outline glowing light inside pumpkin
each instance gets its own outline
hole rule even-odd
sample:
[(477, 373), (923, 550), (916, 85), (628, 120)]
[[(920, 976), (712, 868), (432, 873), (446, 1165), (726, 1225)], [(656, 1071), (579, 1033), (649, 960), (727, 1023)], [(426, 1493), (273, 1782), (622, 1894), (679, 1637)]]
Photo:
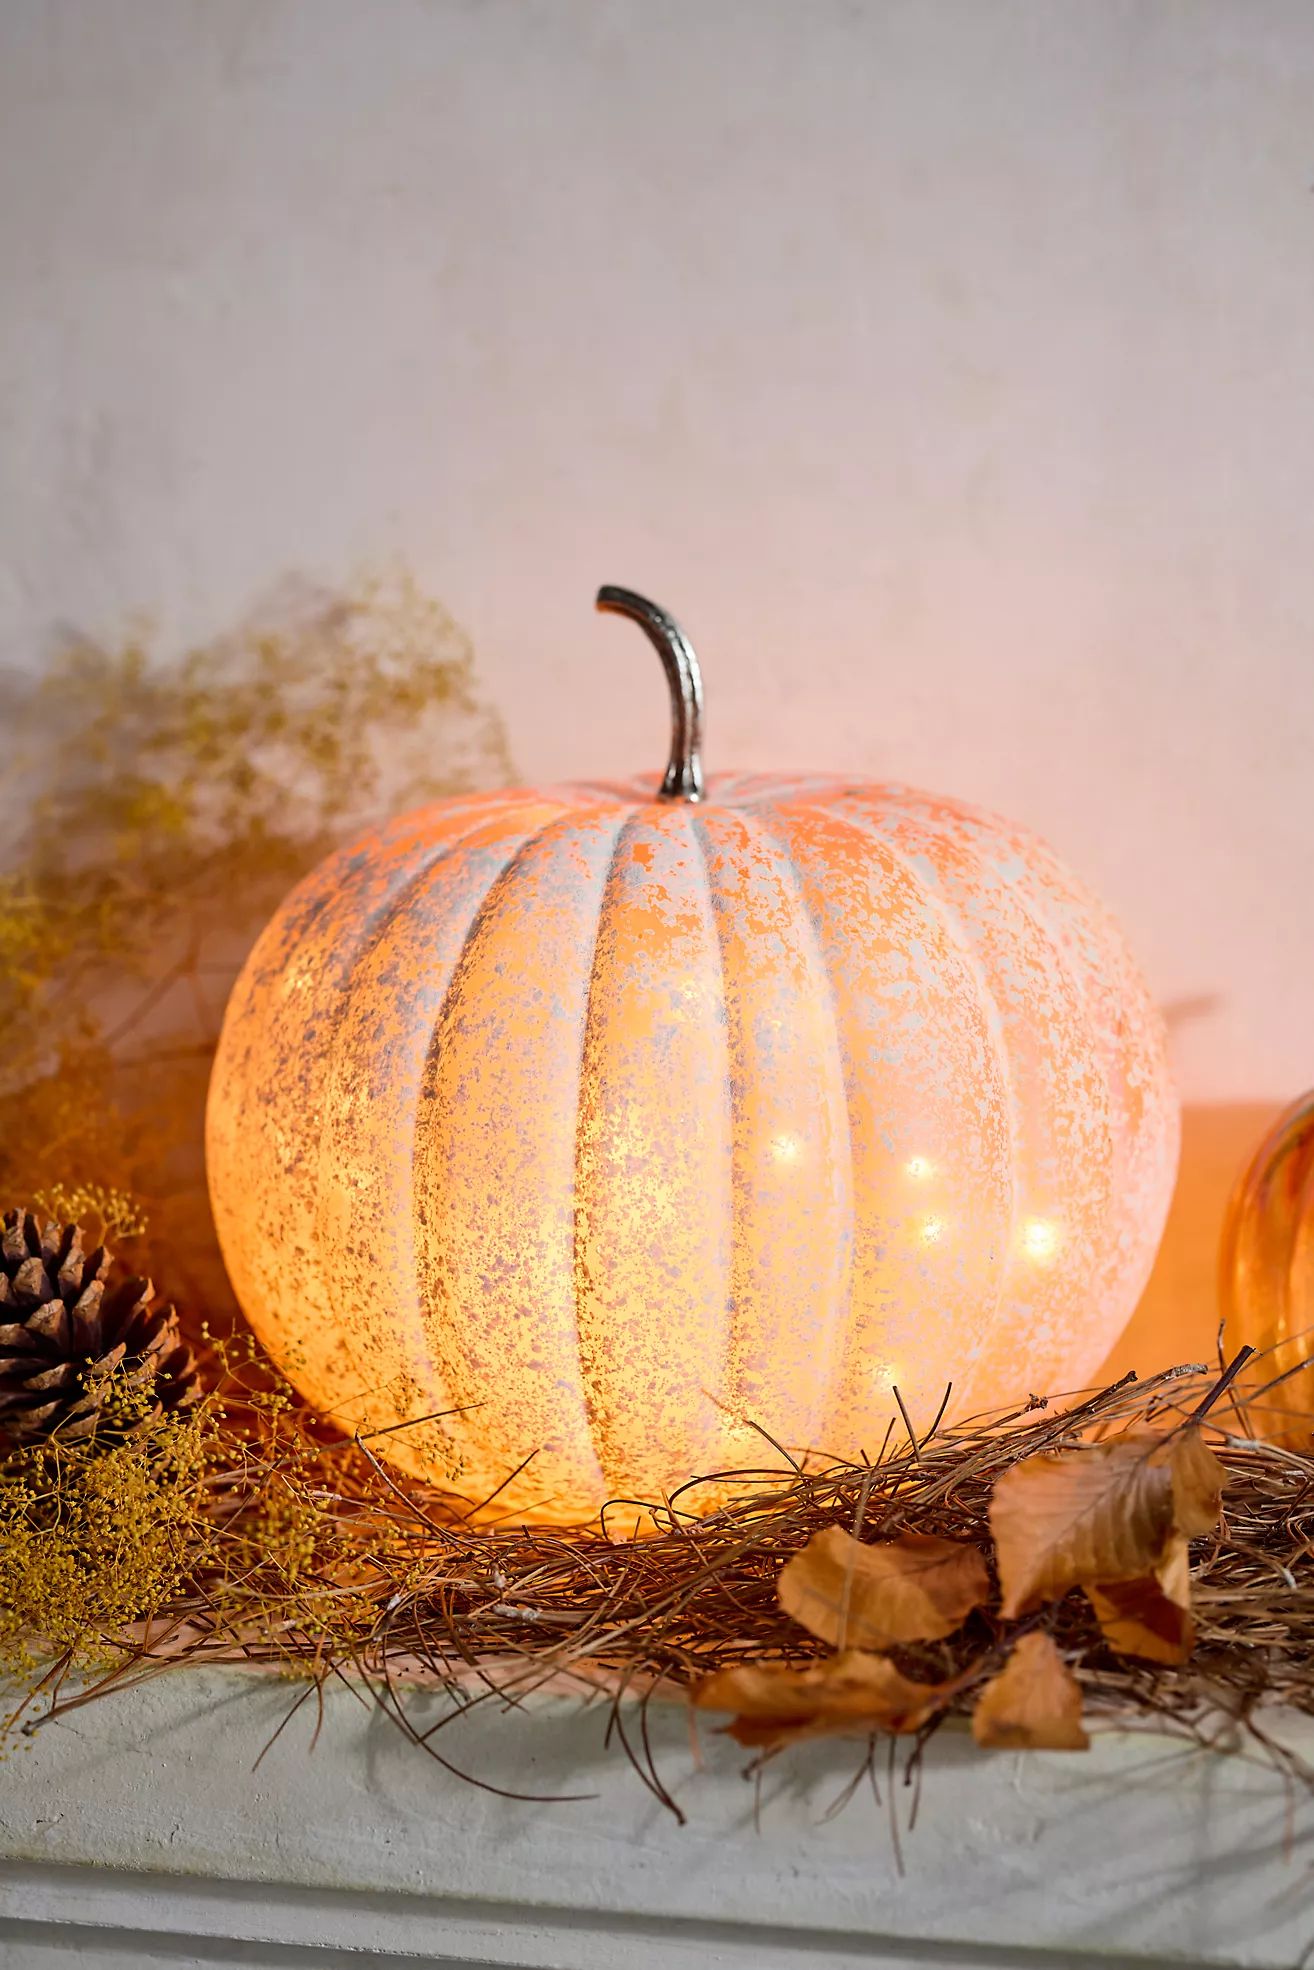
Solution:
[(1157, 1015), (1109, 919), (1041, 845), (976, 811), (899, 789), (759, 776), (710, 784), (706, 801), (656, 803), (649, 787), (520, 791), (448, 801), (389, 825), (308, 877), (262, 936), (232, 996), (216, 1061), (209, 1116), (209, 1180), (232, 1282), (256, 1330), (312, 1402), (343, 1425), (379, 1431), (378, 1454), (478, 1501), (529, 1459), (494, 1511), (575, 1522), (611, 1496), (658, 1497), (694, 1474), (762, 1464), (755, 1420), (783, 1444), (850, 1453), (881, 1438), (895, 1380), (913, 1415), (933, 1415), (952, 1375), (957, 1414), (1090, 1379), (1133, 1306), (1156, 1246), (1175, 1166), (1176, 1118)]
[(1034, 1216), (1026, 1221), (1022, 1230), (1022, 1245), (1029, 1258), (1040, 1264), (1051, 1263), (1057, 1253), (1060, 1241), (1058, 1228), (1052, 1221)]
[(873, 1390), (881, 1397), (892, 1396), (895, 1388), (900, 1386), (901, 1364), (894, 1362), (880, 1363), (874, 1367), (871, 1378)]

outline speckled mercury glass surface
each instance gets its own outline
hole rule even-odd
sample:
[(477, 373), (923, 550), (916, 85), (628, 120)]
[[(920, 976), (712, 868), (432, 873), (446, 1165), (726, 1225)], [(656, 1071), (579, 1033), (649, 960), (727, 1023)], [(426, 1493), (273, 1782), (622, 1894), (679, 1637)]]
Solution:
[[(347, 1428), (378, 1429), (465, 1408), (377, 1439), (377, 1450), (408, 1470), (480, 1499), (529, 1458), (494, 1510), (569, 1523), (610, 1497), (659, 1497), (692, 1476), (765, 1462), (753, 1419), (783, 1444), (852, 1456), (880, 1449), (897, 1385), (914, 1419), (928, 1425), (952, 1377), (952, 1414), (1079, 1385), (1095, 1371), (1136, 1303), (1160, 1237), (1175, 1171), (1179, 1122), (1158, 1015), (1114, 922), (1041, 842), (994, 816), (909, 789), (806, 776), (714, 777), (704, 803), (657, 801), (652, 782), (519, 790), (443, 802), (393, 822), (325, 862), (292, 893), (257, 943), (230, 1001), (214, 1071), (208, 1119), (209, 1182), (235, 1289), (256, 1331), (308, 1399)], [(716, 1502), (715, 1484), (683, 1502)]]

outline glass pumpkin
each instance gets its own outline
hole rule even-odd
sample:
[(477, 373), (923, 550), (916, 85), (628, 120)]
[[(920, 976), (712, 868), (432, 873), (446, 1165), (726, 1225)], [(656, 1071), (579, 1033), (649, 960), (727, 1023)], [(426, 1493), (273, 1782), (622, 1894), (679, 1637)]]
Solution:
[(1262, 1353), (1243, 1378), (1241, 1392), (1250, 1426), (1275, 1439), (1307, 1445), (1314, 1422), (1314, 1367), (1298, 1372), (1314, 1359), (1314, 1094), (1313, 1090), (1287, 1109), (1264, 1139), (1238, 1183), (1229, 1204), (1220, 1250), (1220, 1301), (1229, 1349), (1248, 1343)]
[[(673, 619), (629, 591), (607, 589), (598, 601), (640, 622), (662, 657), (673, 692), (673, 748), (665, 780), (522, 789), (444, 801), (382, 827), (316, 869), (288, 898), (254, 948), (227, 1009), (208, 1105), (208, 1157), (215, 1217), (235, 1289), (256, 1331), (307, 1398), (344, 1427), (378, 1432), (378, 1453), (501, 1514), (573, 1523), (614, 1497), (660, 1499), (694, 1475), (762, 1465), (764, 1441), (852, 1456), (880, 1451), (897, 1387), (916, 1424), (929, 1425), (951, 1379), (953, 1414), (1080, 1385), (1097, 1369), (1140, 1295), (1163, 1225), (1177, 1161), (1178, 1121), (1159, 1018), (1118, 930), (1101, 906), (1033, 835), (957, 801), (841, 777), (733, 773), (702, 783), (698, 665)], [(694, 1510), (719, 1495), (713, 1484), (685, 1499)]]

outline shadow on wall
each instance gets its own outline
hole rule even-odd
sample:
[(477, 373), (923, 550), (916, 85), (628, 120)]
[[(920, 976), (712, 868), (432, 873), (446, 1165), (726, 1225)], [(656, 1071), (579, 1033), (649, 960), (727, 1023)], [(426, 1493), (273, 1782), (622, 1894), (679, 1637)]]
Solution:
[(6, 787), (0, 855), (0, 1208), (19, 1201), (96, 1218), (133, 1239), (125, 1255), (186, 1307), (222, 1314), (233, 1309), (209, 1217), (202, 1157), (204, 1094), (225, 998), (246, 950), (281, 894), (331, 848), (389, 812), (512, 778), (502, 722), (480, 696), (470, 643), (443, 608), (401, 573), (332, 592), (287, 580), (231, 632), (175, 658), (157, 655), (144, 635), (112, 647), (65, 634), (37, 679), (6, 679)]

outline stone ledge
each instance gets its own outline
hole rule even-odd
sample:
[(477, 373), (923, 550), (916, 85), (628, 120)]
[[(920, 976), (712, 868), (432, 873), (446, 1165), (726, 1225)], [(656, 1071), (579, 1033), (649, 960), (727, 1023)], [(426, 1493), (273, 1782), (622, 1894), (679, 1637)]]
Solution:
[[(291, 1966), (355, 1961), (534, 1966), (541, 1970), (659, 1970), (659, 1966), (939, 1966), (939, 1970), (1052, 1970), (1101, 1962), (1288, 1970), (1314, 1942), (1314, 1808), (1270, 1767), (1253, 1759), (1212, 1757), (1156, 1735), (1104, 1735), (1084, 1756), (984, 1755), (957, 1733), (941, 1732), (927, 1754), (915, 1826), (907, 1826), (912, 1794), (899, 1786), (901, 1872), (885, 1783), (879, 1809), (865, 1784), (837, 1817), (823, 1821), (861, 1755), (854, 1745), (806, 1747), (770, 1768), (756, 1817), (739, 1750), (703, 1728), (703, 1769), (695, 1768), (686, 1715), (676, 1706), (653, 1708), (649, 1727), (658, 1766), (689, 1819), (681, 1828), (603, 1738), (604, 1716), (560, 1699), (537, 1699), (526, 1717), (483, 1704), (441, 1732), (434, 1749), (492, 1784), (537, 1795), (542, 1803), (516, 1802), (457, 1780), (340, 1688), (327, 1692), (318, 1742), (312, 1701), (265, 1751), (298, 1690), (242, 1671), (183, 1671), (79, 1711), (14, 1748), (0, 1770), (0, 1964), (7, 1970), (61, 1970), (64, 1963)], [(1314, 1726), (1285, 1718), (1284, 1741), (1314, 1757)]]

